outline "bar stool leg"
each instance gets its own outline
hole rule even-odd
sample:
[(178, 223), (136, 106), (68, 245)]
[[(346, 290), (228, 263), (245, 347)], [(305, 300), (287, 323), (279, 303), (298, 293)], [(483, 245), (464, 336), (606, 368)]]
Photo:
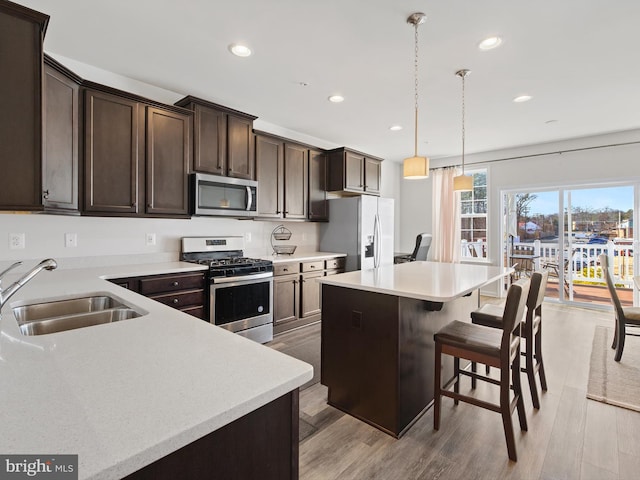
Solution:
[[(477, 371), (477, 363), (475, 362), (471, 362), (471, 369), (472, 373), (476, 373)], [(477, 384), (477, 380), (475, 377), (471, 377), (471, 384), (473, 389), (475, 389)]]
[[(460, 360), (458, 357), (454, 357), (454, 391), (457, 395), (459, 393), (460, 381)], [(454, 399), (454, 405), (458, 405), (459, 404), (459, 400), (458, 399)]]
[(501, 378), (500, 393), (500, 408), (503, 422), (503, 426), (506, 440), (509, 458), (513, 461), (517, 461), (517, 455), (510, 407), (509, 368), (502, 368), (500, 374)]
[(540, 403), (538, 395), (535, 374), (534, 349), (534, 339), (527, 336), (525, 343), (526, 347), (525, 356), (525, 369), (529, 384), (532, 399), (532, 403), (535, 409), (540, 409)]
[(542, 335), (541, 333), (542, 325), (540, 324), (537, 331), (535, 341), (535, 356), (537, 364), (541, 385), (542, 391), (547, 391), (547, 384), (542, 353), (541, 340), (542, 342)]
[(525, 410), (522, 392), (520, 372), (521, 371), (520, 364), (520, 350), (519, 348), (515, 359), (514, 357), (514, 364), (512, 368), (513, 382), (513, 388), (514, 392), (517, 397), (516, 405), (518, 414), (520, 427), (522, 431), (527, 431), (528, 429)]
[(434, 384), (434, 430), (439, 430), (440, 424), (441, 402), (441, 364), (442, 348), (442, 344), (436, 341), (435, 346), (435, 361)]

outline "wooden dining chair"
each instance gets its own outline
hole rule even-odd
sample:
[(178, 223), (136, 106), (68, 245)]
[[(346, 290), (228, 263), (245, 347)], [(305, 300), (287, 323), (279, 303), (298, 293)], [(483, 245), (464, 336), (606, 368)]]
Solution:
[(636, 307), (623, 307), (618, 296), (609, 266), (609, 260), (607, 254), (601, 254), (598, 258), (609, 291), (615, 314), (615, 326), (613, 342), (611, 348), (616, 350), (614, 359), (617, 363), (621, 360), (625, 344), (625, 339), (626, 335), (640, 336), (638, 333), (627, 333), (626, 327), (640, 327), (640, 308)]
[[(525, 318), (521, 326), (521, 335), (525, 340), (525, 350), (521, 352), (525, 359), (525, 364), (521, 371), (527, 374), (533, 405), (538, 410), (540, 406), (536, 380), (536, 373), (539, 377), (542, 391), (547, 391), (547, 385), (542, 352), (542, 304), (544, 300), (549, 273), (547, 270), (532, 273), (530, 287), (526, 303), (527, 309)], [(499, 305), (485, 304), (479, 309), (471, 313), (472, 323), (489, 327), (503, 329), (502, 309)], [(475, 371), (475, 364), (471, 370)], [(475, 387), (475, 381), (471, 385)]]
[[(529, 287), (529, 280), (522, 279), (510, 286), (502, 318), (503, 331), (496, 329), (455, 320), (444, 327), (435, 334), (434, 429), (438, 430), (440, 426), (441, 408), (441, 396), (451, 397), (456, 405), (461, 401), (500, 413), (502, 417), (509, 459), (517, 461), (516, 447), (512, 421), (513, 410), (517, 408), (520, 427), (522, 431), (528, 430), (521, 390), (520, 373), (520, 329)], [(500, 386), (500, 398), (498, 404), (460, 393), (460, 376), (466, 376)], [(470, 371), (460, 369), (460, 359), (481, 363), (500, 369), (500, 379), (495, 379)], [(442, 354), (454, 356), (454, 366), (453, 391), (441, 387)], [(513, 399), (511, 399), (511, 390), (513, 390)]]

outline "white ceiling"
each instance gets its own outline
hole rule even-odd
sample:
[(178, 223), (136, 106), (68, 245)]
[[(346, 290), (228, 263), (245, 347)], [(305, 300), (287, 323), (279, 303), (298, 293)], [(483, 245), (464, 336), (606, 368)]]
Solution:
[[(467, 153), (472, 153), (640, 127), (640, 2), (636, 0), (453, 0), (449, 1), (339, 0), (120, 0), (98, 1), (74, 0), (17, 0), (22, 4), (51, 15), (44, 50), (177, 92), (194, 95), (259, 116), (262, 120), (339, 145), (345, 145), (395, 161), (413, 154), (413, 27), (405, 22), (409, 14), (422, 10), (429, 18), (420, 28), (420, 154), (436, 157), (458, 155), (461, 149), (461, 82), (453, 73), (463, 67), (473, 71), (466, 81), (467, 103)], [(233, 42), (246, 42), (255, 52), (249, 59), (232, 56), (226, 48)], [(497, 34), (505, 39), (499, 49), (482, 52), (476, 46), (481, 39)], [(338, 92), (347, 99), (341, 104), (328, 103), (327, 96)], [(531, 102), (516, 104), (511, 99), (525, 93), (533, 96)], [(399, 133), (387, 130), (393, 123), (405, 126)]]

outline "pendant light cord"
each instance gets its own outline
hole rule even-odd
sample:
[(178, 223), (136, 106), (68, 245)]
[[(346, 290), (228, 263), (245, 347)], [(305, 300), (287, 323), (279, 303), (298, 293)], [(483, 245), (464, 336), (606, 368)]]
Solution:
[(464, 175), (465, 167), (465, 81), (466, 73), (461, 76), (462, 80), (462, 175)]
[(415, 51), (414, 68), (415, 90), (415, 94), (414, 98), (415, 102), (415, 118), (414, 141), (414, 157), (418, 157), (418, 47), (418, 28), (419, 24), (417, 21), (415, 24)]

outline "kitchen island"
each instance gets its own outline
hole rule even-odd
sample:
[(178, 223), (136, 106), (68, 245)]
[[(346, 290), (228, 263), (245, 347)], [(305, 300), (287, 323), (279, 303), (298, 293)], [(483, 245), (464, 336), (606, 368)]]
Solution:
[[(106, 278), (189, 272), (204, 268), (190, 263), (172, 263), (60, 270), (42, 273), (19, 291), (2, 309), (0, 321), (0, 450), (4, 454), (78, 454), (80, 479), (165, 478), (298, 478), (298, 387), (313, 377), (311, 366), (109, 282)], [(100, 294), (111, 296), (133, 307), (142, 315), (137, 318), (45, 335), (25, 336), (20, 330), (12, 308), (29, 303)], [(2, 284), (7, 287), (18, 275), (7, 275)]]
[[(321, 279), (322, 287), (322, 332), (321, 383), (328, 387), (328, 403), (333, 406), (380, 429), (398, 439), (433, 403), (435, 350), (433, 334), (452, 320), (470, 321), (470, 312), (478, 306), (480, 288), (509, 274), (513, 269), (481, 265), (428, 262), (411, 262), (401, 264), (381, 266), (377, 269), (350, 272)], [(447, 379), (453, 377), (453, 360), (445, 357), (443, 378)]]

